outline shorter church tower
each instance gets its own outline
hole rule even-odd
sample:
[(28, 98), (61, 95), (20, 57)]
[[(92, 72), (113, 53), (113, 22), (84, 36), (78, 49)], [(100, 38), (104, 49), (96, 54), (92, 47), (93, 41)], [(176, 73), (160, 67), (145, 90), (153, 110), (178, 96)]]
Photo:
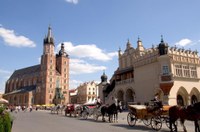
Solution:
[[(63, 104), (64, 103), (69, 103), (69, 91), (68, 93), (69, 89), (69, 55), (66, 53), (63, 42), (61, 45), (61, 48), (59, 52), (56, 56), (56, 64), (57, 74), (61, 76), (58, 76), (56, 79), (57, 84), (56, 82), (56, 86), (57, 90), (59, 87), (61, 94), (63, 94), (64, 100)], [(62, 85), (58, 85), (58, 83), (60, 84)]]

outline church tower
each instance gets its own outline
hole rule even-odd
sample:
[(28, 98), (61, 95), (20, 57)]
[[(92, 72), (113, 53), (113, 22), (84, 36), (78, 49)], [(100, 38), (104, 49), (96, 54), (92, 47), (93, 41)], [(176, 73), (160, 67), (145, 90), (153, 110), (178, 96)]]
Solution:
[(44, 39), (43, 44), (43, 53), (41, 57), (41, 74), (40, 72), (41, 78), (41, 84), (40, 89), (41, 97), (41, 104), (51, 104), (55, 93), (55, 85), (56, 67), (56, 58), (54, 52), (55, 45), (54, 44), (54, 39), (52, 34), (52, 30), (50, 26), (48, 28), (48, 32)]
[(56, 68), (58, 72), (57, 74), (60, 74), (59, 77), (57, 75), (56, 82), (57, 82), (56, 85), (56, 89), (59, 89), (60, 90), (60, 94), (62, 94), (64, 98), (65, 99), (61, 102), (59, 103), (69, 103), (69, 55), (66, 53), (63, 42), (61, 45), (61, 48), (59, 52), (56, 56)]

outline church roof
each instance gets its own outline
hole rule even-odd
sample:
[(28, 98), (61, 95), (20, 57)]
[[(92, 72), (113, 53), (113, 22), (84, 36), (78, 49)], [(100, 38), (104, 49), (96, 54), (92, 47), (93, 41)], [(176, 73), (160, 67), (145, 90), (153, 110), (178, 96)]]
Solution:
[(35, 76), (33, 75), (38, 76), (39, 76), (40, 72), (40, 65), (34, 65), (36, 66), (27, 67), (22, 69), (16, 70), (14, 72), (11, 76), (9, 80), (12, 79), (17, 78), (21, 78), (31, 76)]
[(24, 93), (36, 90), (36, 85), (31, 85), (33, 86), (28, 86), (22, 87), (18, 89), (6, 94), (6, 95), (10, 94), (23, 93)]

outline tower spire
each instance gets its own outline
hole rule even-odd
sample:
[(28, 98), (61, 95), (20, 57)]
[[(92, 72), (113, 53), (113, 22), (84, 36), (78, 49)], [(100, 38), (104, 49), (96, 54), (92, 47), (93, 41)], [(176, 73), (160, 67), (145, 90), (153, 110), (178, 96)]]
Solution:
[(161, 43), (163, 43), (164, 42), (163, 37), (163, 35), (161, 35)]
[(54, 39), (52, 33), (52, 29), (50, 25), (49, 24), (48, 31), (47, 35), (45, 35), (44, 42), (44, 44), (53, 44), (54, 46)]
[(48, 36), (47, 34), (48, 38), (50, 38), (52, 37), (52, 32), (51, 27), (49, 24), (48, 31)]

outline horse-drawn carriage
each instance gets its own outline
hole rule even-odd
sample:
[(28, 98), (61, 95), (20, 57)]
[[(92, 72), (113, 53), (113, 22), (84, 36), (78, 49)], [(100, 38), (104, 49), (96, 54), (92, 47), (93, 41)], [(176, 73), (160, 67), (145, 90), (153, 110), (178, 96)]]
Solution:
[(135, 126), (137, 120), (139, 119), (143, 121), (143, 122), (146, 126), (150, 126), (151, 124), (152, 129), (159, 131), (162, 127), (162, 123), (165, 122), (168, 128), (169, 126), (169, 120), (168, 113), (170, 106), (162, 106), (158, 107), (142, 105), (129, 105), (128, 108), (129, 108), (129, 112), (127, 116), (127, 121), (130, 127), (131, 126)]
[(82, 108), (83, 107), (79, 104), (67, 104), (65, 108), (65, 116), (70, 116), (70, 117), (72, 116), (76, 117), (78, 115), (79, 116), (81, 112)]
[(93, 116), (94, 119), (97, 120), (98, 120), (98, 117), (102, 115), (101, 114), (100, 108), (98, 108), (95, 104), (92, 104), (88, 105), (83, 105), (82, 107), (82, 111), (80, 115), (83, 119), (87, 119), (88, 117)]

